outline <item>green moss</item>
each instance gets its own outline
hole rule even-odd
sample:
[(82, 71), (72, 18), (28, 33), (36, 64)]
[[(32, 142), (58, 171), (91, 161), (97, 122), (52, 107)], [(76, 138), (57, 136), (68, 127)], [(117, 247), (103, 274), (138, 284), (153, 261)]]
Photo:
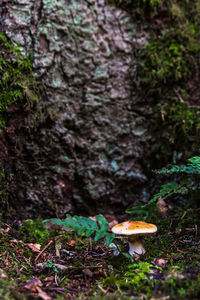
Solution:
[[(12, 179), (12, 175), (11, 174), (7, 176), (6, 175), (5, 170), (2, 165), (0, 160), (0, 201), (1, 207), (3, 207), (7, 206), (7, 193), (9, 188), (9, 184)], [(0, 213), (0, 217), (1, 215), (2, 210)]]
[(149, 281), (148, 274), (152, 274), (153, 272), (151, 268), (155, 268), (156, 267), (147, 262), (142, 262), (142, 261), (140, 262), (131, 264), (128, 267), (129, 270), (125, 273), (125, 275), (130, 283), (134, 285), (134, 287), (138, 287), (141, 283), (142, 280)]
[(4, 170), (2, 166), (0, 166), (0, 181), (1, 181), (5, 178), (5, 174)]
[[(193, 99), (198, 99), (200, 91), (199, 84), (199, 70), (200, 64), (199, 60), (200, 46), (199, 34), (200, 26), (200, 2), (197, 0), (172, 0), (168, 1), (156, 0), (117, 0), (112, 2), (129, 11), (134, 16), (134, 22), (138, 21), (138, 26), (147, 33), (148, 41), (140, 51), (139, 58), (137, 53), (137, 76), (133, 77), (138, 79), (134, 87), (138, 90), (139, 99), (147, 99), (148, 103), (153, 110), (150, 127), (152, 139), (152, 168), (157, 167), (162, 160), (162, 166), (172, 160), (172, 156), (174, 151), (183, 153), (187, 157), (198, 154), (200, 141), (199, 136), (199, 108)], [(182, 145), (185, 144), (184, 151)]]
[(189, 38), (180, 30), (174, 30), (174, 28), (169, 30), (163, 30), (158, 39), (158, 37), (151, 39), (144, 49), (143, 54), (144, 63), (142, 66), (140, 75), (143, 83), (147, 83), (151, 87), (156, 87), (157, 85), (175, 83), (181, 80), (186, 80), (194, 72), (195, 68), (195, 62), (194, 57), (199, 50), (200, 50), (200, 46), (195, 39)]
[[(154, 158), (157, 158), (152, 165), (152, 168), (158, 168), (169, 163), (169, 159), (171, 160), (173, 151), (184, 153), (185, 156), (188, 157), (194, 154), (198, 154), (199, 150), (200, 142), (199, 136), (200, 130), (200, 123), (199, 121), (200, 111), (198, 107), (192, 107), (186, 102), (180, 102), (180, 100), (176, 98), (175, 93), (173, 96), (171, 95), (166, 96), (166, 99), (157, 104), (154, 110), (153, 117), (151, 121), (151, 130), (153, 136), (152, 143), (153, 141), (152, 150), (155, 154)], [(158, 162), (162, 156), (162, 164)], [(158, 124), (160, 124), (160, 130), (158, 130)]]
[(20, 229), (20, 233), (21, 232), (24, 234), (23, 239), (26, 242), (32, 242), (44, 244), (47, 242), (50, 236), (49, 237), (49, 232), (45, 227), (41, 220), (42, 219), (37, 218), (35, 221), (31, 220), (28, 220), (24, 221)]
[(156, 266), (152, 265), (153, 264), (146, 262), (140, 261), (130, 264), (126, 265), (126, 272), (123, 272), (123, 275), (118, 273), (112, 274), (104, 279), (102, 279), (103, 286), (105, 287), (109, 287), (113, 289), (116, 288), (121, 292), (125, 289), (130, 288), (132, 289), (133, 293), (138, 294), (142, 293), (140, 294), (145, 293), (147, 297), (148, 298), (152, 296), (153, 292), (152, 286), (158, 281), (153, 279), (152, 280), (151, 276), (154, 272), (153, 269), (161, 269)]
[[(129, 297), (120, 292), (117, 292), (113, 293), (109, 293), (106, 295), (98, 295), (98, 294), (91, 297), (90, 299), (93, 300), (91, 299), (100, 300), (131, 300), (133, 299), (132, 295), (131, 297)], [(86, 297), (82, 296), (82, 297), (77, 298), (81, 300), (87, 299)], [(140, 300), (138, 297), (137, 300)]]
[[(10, 106), (14, 103), (19, 103), (24, 110), (25, 111), (29, 110), (29, 115), (24, 118), (24, 123), (26, 123), (24, 127), (31, 128), (41, 121), (42, 117), (41, 109), (39, 109), (37, 91), (37, 87), (34, 78), (32, 70), (32, 61), (30, 56), (24, 57), (21, 55), (19, 48), (7, 39), (4, 33), (0, 32), (0, 135), (2, 132), (3, 128), (10, 117), (7, 111)], [(8, 168), (5, 167), (6, 162), (0, 158), (0, 180), (1, 184), (0, 193), (0, 205), (8, 210), (7, 195), (9, 190), (9, 186), (12, 180), (12, 179), (9, 173), (7, 173)], [(16, 144), (21, 142), (16, 135)]]
[(167, 281), (163, 286), (163, 291), (164, 293), (169, 295), (170, 293), (170, 299), (177, 299), (177, 295), (178, 297), (178, 299), (188, 299), (196, 299), (199, 297), (200, 293), (200, 278), (194, 281), (185, 279), (180, 277), (178, 280), (177, 275), (170, 277)]
[[(199, 57), (200, 49), (199, 32), (200, 26), (199, 22), (200, 12), (200, 8), (199, 1), (176, 0), (172, 0), (164, 4), (164, 12), (162, 5), (156, 9), (156, 14), (147, 18), (146, 23), (150, 25), (153, 21), (153, 25), (149, 31), (149, 40), (142, 50), (140, 63), (138, 65), (138, 75), (140, 79), (141, 96), (145, 98), (148, 93), (148, 98), (153, 108), (153, 115), (151, 123), (153, 141), (153, 156), (155, 159), (155, 152), (158, 159), (155, 163), (162, 160), (165, 165), (172, 157), (172, 152), (184, 152), (182, 145), (185, 144), (185, 157), (198, 153), (200, 141), (199, 136), (199, 129), (200, 125), (199, 118), (200, 111), (198, 106), (192, 100), (195, 89), (196, 97), (199, 92), (196, 86), (199, 79)], [(139, 12), (144, 23), (145, 10)], [(158, 20), (157, 24), (154, 20)], [(187, 83), (190, 82), (190, 87)]]
[(15, 284), (14, 280), (11, 280), (7, 278), (5, 279), (0, 279), (0, 299), (11, 300), (17, 299), (16, 298), (15, 292), (14, 294), (13, 292), (16, 286), (16, 282)]
[[(4, 169), (0, 164), (0, 182), (2, 187), (2, 182), (4, 181), (5, 177), (5, 173)], [(2, 189), (1, 187), (0, 194), (0, 199), (3, 199), (5, 195), (5, 189), (4, 188)]]
[(0, 79), (1, 77), (0, 85), (0, 130), (5, 123), (6, 111), (11, 104), (17, 101), (22, 101), (25, 97), (29, 100), (34, 101), (38, 99), (34, 91), (35, 87), (34, 77), (32, 71), (32, 62), (29, 56), (23, 57), (19, 51), (18, 47), (9, 42), (4, 33), (0, 32)]

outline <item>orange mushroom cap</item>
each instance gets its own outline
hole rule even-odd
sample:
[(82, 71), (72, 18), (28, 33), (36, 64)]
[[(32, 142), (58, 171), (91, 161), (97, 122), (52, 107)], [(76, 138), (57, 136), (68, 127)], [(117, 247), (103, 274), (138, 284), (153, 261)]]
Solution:
[(146, 235), (155, 233), (157, 230), (157, 226), (153, 224), (148, 223), (141, 221), (126, 221), (116, 225), (112, 228), (112, 232), (116, 234), (123, 235), (131, 236), (132, 235)]

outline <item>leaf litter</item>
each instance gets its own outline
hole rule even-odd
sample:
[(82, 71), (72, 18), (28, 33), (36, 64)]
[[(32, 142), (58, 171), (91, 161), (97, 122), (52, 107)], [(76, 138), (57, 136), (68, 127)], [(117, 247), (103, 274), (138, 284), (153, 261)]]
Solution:
[[(133, 263), (120, 254), (117, 258), (113, 254), (113, 250), (108, 248), (101, 239), (95, 243), (92, 237), (88, 238), (67, 232), (60, 227), (55, 230), (48, 223), (48, 231), (53, 232), (52, 236), (48, 236), (42, 245), (35, 239), (24, 242), (23, 235), (10, 225), (2, 224), (0, 230), (1, 237), (0, 242), (0, 295), (2, 283), (14, 282), (14, 288), (9, 287), (10, 299), (15, 299), (15, 293), (23, 299), (23, 295), (39, 298), (46, 300), (53, 299), (80, 299), (86, 299), (94, 297), (114, 295), (114, 299), (130, 299), (130, 297), (148, 299), (170, 298), (175, 299), (176, 292), (180, 295), (180, 299), (184, 299), (185, 295), (190, 290), (190, 299), (197, 299), (200, 291), (194, 283), (200, 282), (200, 262), (199, 223), (199, 211), (188, 211), (180, 216), (169, 215), (162, 217), (158, 223), (165, 225), (159, 230), (158, 235), (147, 242), (149, 246), (146, 255), (137, 262)], [(128, 249), (125, 240), (117, 240), (124, 252)], [(193, 287), (193, 291), (188, 288), (188, 281)], [(117, 221), (112, 218), (110, 222)], [(191, 214), (193, 219), (191, 224)]]

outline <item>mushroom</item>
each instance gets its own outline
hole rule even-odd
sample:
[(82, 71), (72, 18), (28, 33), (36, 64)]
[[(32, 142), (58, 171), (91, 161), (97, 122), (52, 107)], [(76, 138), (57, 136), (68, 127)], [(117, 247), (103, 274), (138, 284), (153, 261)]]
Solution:
[(148, 223), (141, 221), (126, 221), (116, 225), (112, 228), (112, 232), (116, 234), (124, 236), (128, 236), (129, 248), (129, 254), (132, 256), (138, 257), (146, 252), (139, 237), (143, 235), (153, 235), (157, 230), (157, 229), (156, 225)]

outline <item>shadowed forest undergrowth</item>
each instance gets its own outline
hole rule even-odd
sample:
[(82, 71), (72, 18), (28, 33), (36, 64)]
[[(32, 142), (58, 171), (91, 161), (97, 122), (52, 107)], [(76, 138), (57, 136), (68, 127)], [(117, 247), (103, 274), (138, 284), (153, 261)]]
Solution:
[[(181, 208), (177, 211), (170, 202), (163, 211), (160, 205), (151, 220), (158, 226), (158, 233), (153, 237), (148, 237), (144, 239), (146, 254), (140, 257), (138, 261), (128, 259), (122, 254), (115, 256), (112, 249), (105, 245), (104, 238), (95, 243), (93, 237), (87, 238), (83, 236), (79, 236), (73, 232), (68, 232), (60, 226), (49, 222), (44, 225), (40, 219), (34, 221), (30, 220), (9, 224), (1, 223), (0, 232), (1, 236), (0, 271), (0, 299), (29, 299), (33, 297), (37, 299), (153, 299), (199, 299), (200, 293), (200, 244), (199, 240), (200, 234), (199, 230), (200, 224), (200, 210), (189, 208), (185, 209)], [(128, 253), (128, 247), (126, 238), (121, 239), (117, 238), (113, 241), (124, 251)], [(117, 223), (117, 217), (106, 215), (108, 222), (111, 226)], [(124, 215), (124, 220), (129, 218)]]

